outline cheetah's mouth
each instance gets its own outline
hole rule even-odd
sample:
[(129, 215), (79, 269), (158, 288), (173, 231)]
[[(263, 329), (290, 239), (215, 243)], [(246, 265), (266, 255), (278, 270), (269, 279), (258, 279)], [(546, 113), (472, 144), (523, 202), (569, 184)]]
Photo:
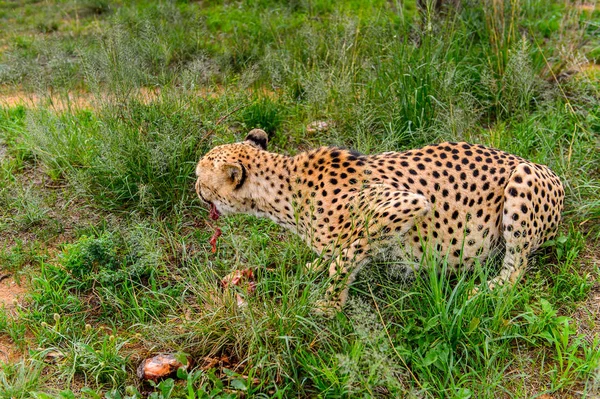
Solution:
[(198, 197), (203, 201), (209, 205), (209, 218), (216, 221), (220, 217), (220, 213), (217, 209), (215, 204), (210, 201), (209, 201), (202, 196), (199, 184), (199, 180), (198, 179), (195, 186)]
[(220, 217), (220, 213), (216, 207), (216, 206), (214, 203), (210, 202), (209, 205), (209, 218), (216, 221)]

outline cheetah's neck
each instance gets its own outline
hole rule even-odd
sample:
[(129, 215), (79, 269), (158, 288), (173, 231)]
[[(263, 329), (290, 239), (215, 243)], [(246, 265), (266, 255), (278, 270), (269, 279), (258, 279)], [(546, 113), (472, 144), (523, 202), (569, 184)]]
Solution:
[(270, 219), (276, 223), (297, 233), (297, 221), (294, 215), (292, 200), (293, 186), (293, 173), (295, 161), (294, 157), (290, 157), (280, 154), (265, 152), (261, 152), (256, 158), (252, 160), (252, 164), (246, 164), (249, 174), (250, 198), (251, 202), (250, 206), (251, 210), (249, 213), (259, 217), (265, 217)]

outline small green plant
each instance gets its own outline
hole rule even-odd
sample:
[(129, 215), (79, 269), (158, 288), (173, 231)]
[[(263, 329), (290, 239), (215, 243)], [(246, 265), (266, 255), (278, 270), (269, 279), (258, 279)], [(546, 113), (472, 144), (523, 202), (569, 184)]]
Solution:
[[(197, 370), (189, 372), (179, 369), (177, 373), (178, 379), (183, 380), (184, 384), (176, 384), (174, 380), (170, 378), (157, 382), (149, 381), (150, 386), (155, 390), (147, 396), (150, 399), (173, 399), (177, 398), (194, 399), (233, 399), (240, 396), (233, 391), (243, 392), (247, 391), (246, 382), (241, 379), (234, 378), (231, 382), (229, 390), (224, 384), (222, 380), (216, 377), (214, 369), (207, 371)], [(105, 399), (140, 399), (146, 396), (139, 392), (137, 388), (133, 386), (126, 386), (124, 395), (117, 390), (109, 392), (105, 395)], [(237, 376), (237, 374), (227, 370), (228, 376), (233, 377)], [(89, 398), (98, 399), (102, 398), (98, 395)], [(90, 391), (90, 395), (94, 393)]]
[(71, 277), (77, 288), (85, 290), (95, 285), (114, 290), (129, 282), (140, 282), (142, 278), (146, 278), (161, 260), (157, 257), (152, 248), (142, 246), (148, 244), (143, 237), (132, 235), (127, 238), (130, 242), (125, 241), (124, 238), (115, 233), (104, 233), (96, 236), (81, 236), (76, 242), (65, 245), (60, 257), (60, 263), (64, 269)]
[(81, 373), (88, 378), (92, 379), (98, 384), (110, 383), (111, 386), (121, 386), (125, 381), (128, 373), (126, 367), (127, 363), (127, 358), (120, 353), (127, 342), (111, 334), (105, 336), (97, 341), (90, 343), (84, 341), (74, 342), (71, 354), (67, 359), (71, 366), (77, 373)]
[(6, 271), (15, 272), (20, 270), (28, 264), (32, 262), (38, 249), (32, 246), (28, 247), (22, 240), (18, 239), (12, 247), (8, 248), (4, 248), (0, 250), (0, 264), (2, 265), (2, 269)]
[(42, 375), (43, 367), (43, 363), (35, 360), (25, 360), (15, 363), (2, 363), (0, 366), (0, 399), (11, 399), (15, 398), (22, 399), (28, 398), (31, 392), (37, 389), (43, 383)]
[(572, 319), (565, 316), (559, 316), (557, 312), (547, 300), (541, 299), (536, 309), (530, 307), (523, 317), (528, 322), (529, 336), (533, 339), (542, 339), (552, 347), (554, 351), (553, 356), (557, 366), (549, 372), (552, 378), (553, 389), (559, 389), (581, 373), (588, 374), (600, 366), (600, 355), (597, 351), (598, 347), (597, 337), (589, 350), (583, 337), (576, 336), (577, 332), (574, 328)]
[(280, 127), (284, 119), (284, 113), (281, 104), (280, 104), (269, 97), (264, 97), (258, 99), (241, 112), (241, 120), (248, 129), (259, 128), (263, 129), (270, 135), (274, 135)]
[(593, 285), (593, 282), (588, 273), (581, 273), (577, 270), (580, 266), (577, 261), (581, 252), (585, 246), (585, 236), (571, 226), (567, 235), (560, 235), (554, 239), (546, 242), (543, 246), (551, 249), (555, 258), (555, 265), (552, 269), (548, 277), (551, 282), (549, 292), (556, 298), (557, 302), (570, 306), (573, 304), (585, 299)]
[(104, 282), (110, 282), (111, 273), (115, 273), (120, 265), (120, 261), (117, 257), (115, 243), (110, 235), (105, 234), (99, 237), (93, 237), (83, 236), (75, 243), (66, 245), (63, 252), (61, 262), (66, 271), (70, 273), (74, 279), (81, 281), (82, 288), (90, 287), (93, 281), (104, 275)]

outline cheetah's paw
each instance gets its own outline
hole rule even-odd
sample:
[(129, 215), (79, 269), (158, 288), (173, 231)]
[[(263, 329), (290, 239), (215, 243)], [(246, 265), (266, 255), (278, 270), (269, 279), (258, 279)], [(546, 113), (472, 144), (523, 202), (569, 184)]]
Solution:
[(338, 302), (333, 301), (329, 300), (317, 300), (312, 310), (313, 314), (330, 318), (334, 316), (341, 308)]
[(304, 271), (307, 273), (316, 273), (321, 271), (324, 269), (325, 265), (322, 259), (319, 258), (311, 262), (307, 262), (305, 266)]

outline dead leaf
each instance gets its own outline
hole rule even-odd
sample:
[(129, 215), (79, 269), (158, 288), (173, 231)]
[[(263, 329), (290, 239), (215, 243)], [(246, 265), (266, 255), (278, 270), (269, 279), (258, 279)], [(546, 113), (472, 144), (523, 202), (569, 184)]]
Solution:
[[(236, 286), (243, 287), (245, 284), (246, 294), (249, 295), (254, 293), (256, 289), (256, 283), (254, 279), (254, 275), (252, 269), (247, 268), (249, 269), (237, 270), (231, 273), (224, 277), (221, 281), (221, 285), (224, 289), (228, 289), (229, 287)], [(238, 292), (236, 294), (236, 303), (238, 307), (243, 307), (247, 305), (247, 303), (243, 295)]]
[(249, 294), (253, 294), (256, 288), (256, 283), (254, 277), (253, 270), (248, 268), (249, 269), (237, 270), (231, 273), (226, 276), (221, 280), (221, 284), (223, 288), (227, 288), (231, 286), (241, 286), (244, 281), (247, 280), (247, 291)]
[(202, 363), (200, 364), (200, 368), (204, 371), (214, 368), (218, 366), (220, 368), (225, 367), (229, 367), (231, 364), (230, 359), (227, 355), (223, 355), (219, 357), (211, 357), (207, 356), (202, 359)]
[(47, 352), (44, 358), (44, 362), (51, 364), (57, 363), (58, 361), (62, 360), (65, 356), (62, 352), (58, 351), (50, 351), (48, 352)]

